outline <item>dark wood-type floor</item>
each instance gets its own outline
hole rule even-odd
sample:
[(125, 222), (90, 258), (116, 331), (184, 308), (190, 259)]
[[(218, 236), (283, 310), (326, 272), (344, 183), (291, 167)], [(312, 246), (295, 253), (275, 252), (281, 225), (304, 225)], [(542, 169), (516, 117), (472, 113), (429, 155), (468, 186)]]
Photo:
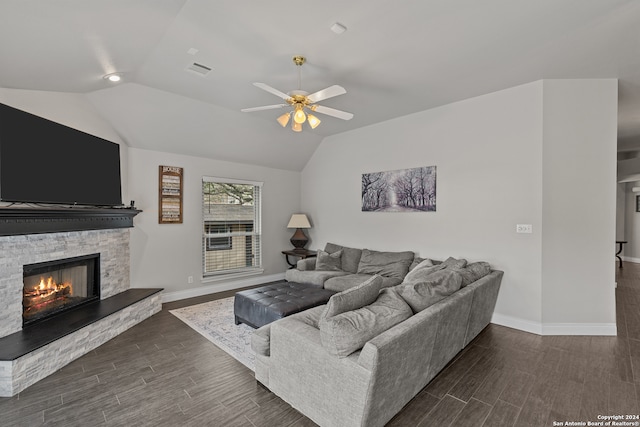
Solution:
[[(166, 310), (233, 295), (228, 292), (164, 305), (162, 312), (152, 317), (12, 398), (0, 398), (0, 426), (33, 426), (44, 425), (77, 426), (313, 426), (312, 422), (257, 383), (252, 372), (173, 316)], [(492, 324), (390, 422), (388, 426), (552, 426), (554, 421), (597, 421), (597, 415), (638, 414), (640, 390), (640, 265), (625, 263), (623, 270), (618, 270), (617, 306), (618, 337), (541, 337)]]

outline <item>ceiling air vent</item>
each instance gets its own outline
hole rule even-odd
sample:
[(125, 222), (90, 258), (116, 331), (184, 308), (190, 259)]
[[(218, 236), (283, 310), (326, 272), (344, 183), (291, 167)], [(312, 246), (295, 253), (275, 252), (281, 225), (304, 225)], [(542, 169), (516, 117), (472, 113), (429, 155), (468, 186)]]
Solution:
[(206, 76), (211, 70), (212, 72), (212, 68), (206, 66), (201, 64), (195, 62), (186, 68), (186, 70), (192, 72), (201, 76)]

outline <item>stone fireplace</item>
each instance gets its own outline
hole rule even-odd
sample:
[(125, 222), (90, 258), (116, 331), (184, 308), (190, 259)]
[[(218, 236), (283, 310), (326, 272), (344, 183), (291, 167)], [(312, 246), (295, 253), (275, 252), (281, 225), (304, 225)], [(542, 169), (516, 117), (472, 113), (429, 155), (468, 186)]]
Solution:
[[(0, 310), (0, 397), (12, 396), (162, 309), (160, 289), (130, 289), (129, 276), (129, 228), (115, 228), (67, 231), (45, 232), (29, 234), (1, 235), (3, 231), (2, 209), (0, 209)], [(54, 322), (55, 328), (63, 331), (62, 336), (45, 339), (38, 327)], [(99, 311), (106, 311), (109, 315), (97, 317), (90, 313), (96, 305), (103, 304)], [(77, 321), (76, 317), (84, 312), (90, 312), (88, 321)], [(67, 309), (73, 317), (71, 321), (65, 321), (69, 316), (59, 311)], [(48, 309), (33, 315), (32, 307)], [(20, 223), (18, 228), (30, 227), (28, 220)], [(25, 345), (36, 342), (35, 348), (24, 350)], [(75, 323), (82, 323), (82, 327), (76, 327)], [(123, 306), (114, 309), (114, 304)]]
[(99, 292), (101, 300), (129, 289), (129, 229), (111, 229), (109, 230), (97, 230), (25, 235), (0, 237), (0, 251), (3, 255), (0, 261), (0, 338), (23, 329), (23, 291), (24, 265), (46, 263), (61, 259), (85, 256), (89, 254), (99, 254), (100, 287)]

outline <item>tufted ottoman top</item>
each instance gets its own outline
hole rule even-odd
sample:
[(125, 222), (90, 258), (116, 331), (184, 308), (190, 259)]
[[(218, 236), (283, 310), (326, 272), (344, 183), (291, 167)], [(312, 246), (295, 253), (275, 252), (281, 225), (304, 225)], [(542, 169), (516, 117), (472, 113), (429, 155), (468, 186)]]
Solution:
[(255, 327), (259, 327), (278, 319), (326, 303), (335, 292), (312, 285), (283, 281), (236, 293), (234, 301), (234, 314), (236, 318), (236, 323), (242, 322)]

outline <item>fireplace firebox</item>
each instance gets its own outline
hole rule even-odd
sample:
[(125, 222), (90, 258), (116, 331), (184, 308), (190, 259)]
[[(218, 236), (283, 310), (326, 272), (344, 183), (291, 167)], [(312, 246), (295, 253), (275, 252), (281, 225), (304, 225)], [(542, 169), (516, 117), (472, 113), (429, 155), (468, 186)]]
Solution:
[(23, 265), (23, 326), (32, 324), (100, 298), (100, 253), (83, 256), (27, 265)]

